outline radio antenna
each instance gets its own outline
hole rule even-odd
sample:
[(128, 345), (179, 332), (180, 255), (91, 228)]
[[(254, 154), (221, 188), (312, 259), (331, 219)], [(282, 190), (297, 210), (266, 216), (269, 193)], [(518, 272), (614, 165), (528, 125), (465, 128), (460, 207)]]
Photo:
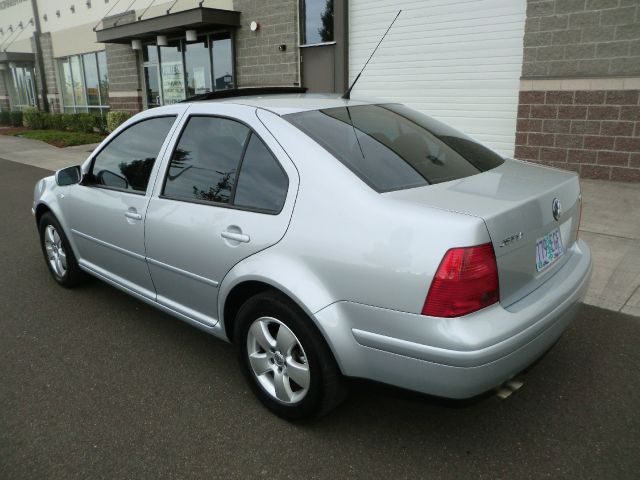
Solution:
[(362, 69), (358, 74), (353, 82), (342, 96), (341, 98), (346, 99), (350, 99), (350, 95), (353, 88), (359, 79), (361, 75), (364, 71), (369, 62), (372, 58), (380, 45), (395, 22), (400, 14), (402, 10), (399, 10), (395, 17), (382, 37), (377, 45), (364, 65)]

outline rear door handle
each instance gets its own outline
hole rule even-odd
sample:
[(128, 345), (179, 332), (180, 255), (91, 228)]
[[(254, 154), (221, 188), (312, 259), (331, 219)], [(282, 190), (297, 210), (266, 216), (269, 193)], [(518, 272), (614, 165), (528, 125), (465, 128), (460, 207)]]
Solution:
[(245, 234), (227, 231), (224, 231), (220, 234), (223, 238), (239, 242), (246, 243), (250, 242), (250, 236)]
[(124, 213), (125, 217), (136, 220), (142, 220), (142, 215), (138, 213), (130, 211), (127, 211)]

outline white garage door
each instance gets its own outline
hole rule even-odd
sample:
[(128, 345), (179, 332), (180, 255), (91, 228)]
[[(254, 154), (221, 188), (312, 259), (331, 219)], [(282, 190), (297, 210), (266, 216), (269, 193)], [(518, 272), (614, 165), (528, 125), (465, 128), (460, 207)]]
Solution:
[(403, 11), (352, 92), (352, 98), (379, 97), (402, 102), (453, 126), (505, 155), (512, 156), (514, 151), (519, 85), (522, 63), (524, 26), (526, 10), (526, 0), (402, 0), (398, 1), (376, 0), (350, 0), (349, 21), (349, 75), (352, 82), (399, 9)]

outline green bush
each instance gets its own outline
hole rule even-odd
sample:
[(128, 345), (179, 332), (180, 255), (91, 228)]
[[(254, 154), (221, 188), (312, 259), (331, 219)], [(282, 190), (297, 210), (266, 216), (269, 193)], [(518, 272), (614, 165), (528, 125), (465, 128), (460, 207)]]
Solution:
[(10, 113), (9, 111), (1, 111), (0, 114), (0, 124), (3, 125), (7, 125), (7, 126), (11, 124), (11, 120)]
[(48, 113), (42, 112), (35, 108), (29, 108), (24, 110), (23, 111), (23, 125), (28, 128), (35, 129), (43, 129), (50, 128), (49, 125)]
[(132, 116), (128, 112), (116, 111), (110, 111), (107, 115), (107, 130), (109, 133), (114, 131), (121, 124)]
[(46, 117), (46, 124), (45, 129), (62, 130), (66, 129), (66, 114), (59, 114), (55, 113), (53, 114), (48, 114)]
[(16, 127), (21, 127), (23, 124), (23, 115), (22, 111), (11, 111), (10, 114), (10, 122), (11, 126)]

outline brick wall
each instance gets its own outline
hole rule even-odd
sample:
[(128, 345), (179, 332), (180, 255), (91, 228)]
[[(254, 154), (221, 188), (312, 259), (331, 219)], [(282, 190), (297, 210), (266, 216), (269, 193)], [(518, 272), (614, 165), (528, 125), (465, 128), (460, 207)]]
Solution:
[(582, 177), (640, 182), (640, 0), (528, 0), (525, 29), (523, 65), (516, 137), (515, 157), (579, 172)]
[(634, 75), (640, 72), (640, 0), (529, 0), (527, 10), (527, 18), (525, 26), (523, 72), (523, 77), (557, 76)]
[(521, 91), (517, 127), (515, 157), (579, 172), (583, 177), (627, 181), (640, 181), (640, 90), (585, 91), (581, 90), (551, 91)]
[[(112, 111), (127, 111), (131, 113), (142, 111), (142, 94), (140, 72), (138, 65), (137, 52), (131, 49), (130, 44), (106, 44), (105, 49), (109, 82), (109, 102)], [(135, 21), (135, 12), (131, 11), (104, 19), (103, 23), (104, 29), (117, 20), (120, 25)]]
[[(288, 86), (297, 85), (299, 80), (297, 0), (274, 0), (267, 2), (257, 2), (253, 0), (234, 0), (234, 9), (241, 12), (241, 26), (235, 33), (236, 82), (238, 87), (257, 86)], [(250, 21), (259, 21), (260, 27), (257, 32), (251, 32), (249, 28)], [(286, 46), (286, 51), (282, 52), (277, 48), (282, 44)]]

